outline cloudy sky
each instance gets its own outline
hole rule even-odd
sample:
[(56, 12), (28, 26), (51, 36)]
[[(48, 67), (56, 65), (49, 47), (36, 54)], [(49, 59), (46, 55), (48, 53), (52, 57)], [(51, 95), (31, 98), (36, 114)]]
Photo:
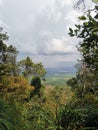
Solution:
[[(33, 60), (35, 62), (42, 62), (46, 68), (55, 68), (53, 67), (59, 68), (69, 66), (73, 66), (73, 65), (76, 61), (76, 60), (79, 56), (79, 55), (76, 48), (76, 44), (78, 43), (77, 39), (70, 38), (68, 35), (68, 29), (69, 27), (73, 27), (75, 23), (80, 22), (77, 20), (77, 16), (78, 16), (83, 12), (80, 10), (74, 10), (73, 7), (73, 0), (0, 0), (0, 26), (2, 26), (3, 27), (5, 31), (7, 31), (10, 37), (8, 44), (12, 44), (13, 45), (19, 50), (19, 54), (18, 59), (22, 59), (26, 57), (26, 56), (30, 56)], [(88, 7), (92, 6), (91, 5), (90, 0), (88, 0)]]

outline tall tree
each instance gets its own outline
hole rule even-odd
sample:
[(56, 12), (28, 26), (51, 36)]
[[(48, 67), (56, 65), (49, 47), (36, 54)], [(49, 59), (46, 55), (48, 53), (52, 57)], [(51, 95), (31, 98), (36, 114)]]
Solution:
[[(79, 17), (80, 21), (82, 21), (81, 24), (77, 25), (75, 25), (76, 29), (74, 29), (74, 30), (70, 28), (70, 31), (69, 35), (72, 36), (76, 36), (76, 37), (81, 39), (81, 42), (79, 44), (78, 49), (80, 52), (82, 56), (82, 58), (78, 65), (77, 80), (77, 84), (79, 85), (74, 85), (78, 87), (77, 90), (78, 95), (81, 95), (82, 102), (84, 100), (85, 96), (88, 96), (88, 94), (94, 95), (94, 93), (97, 97), (98, 91), (98, 6), (94, 6), (96, 7), (92, 10), (89, 10), (85, 16), (83, 16)], [(92, 13), (93, 11), (95, 15), (92, 15)]]
[(39, 63), (35, 64), (30, 57), (28, 57), (24, 60), (21, 60), (18, 64), (20, 68), (20, 72), (22, 72), (23, 76), (27, 78), (31, 77), (29, 76), (39, 77), (39, 78), (43, 77), (46, 73), (46, 72), (43, 65), (41, 64), (43, 63)]
[(18, 74), (17, 69), (17, 65), (16, 60), (18, 52), (16, 48), (11, 45), (9, 47), (8, 45), (7, 52), (7, 58), (8, 58), (7, 62), (12, 66), (11, 69), (11, 73), (15, 76), (19, 75)]
[(82, 40), (82, 42), (80, 42), (79, 47), (79, 51), (81, 52), (82, 58), (83, 63), (85, 63), (85, 65), (92, 69), (97, 70), (98, 70), (98, 20), (97, 22), (98, 18), (98, 6), (95, 6), (95, 10), (94, 8), (93, 12), (96, 12), (95, 16), (93, 16), (91, 15), (92, 11), (88, 10), (90, 11), (88, 11), (86, 16), (83, 16), (79, 17), (80, 21), (83, 21), (83, 24), (81, 25), (75, 25), (76, 27), (77, 28), (73, 31), (70, 27), (70, 36), (76, 36), (77, 38), (81, 38)]
[(16, 76), (17, 74), (17, 72), (16, 67), (17, 69), (16, 64), (16, 57), (18, 53), (17, 49), (11, 45), (9, 46), (6, 45), (5, 42), (6, 41), (10, 38), (8, 37), (7, 33), (4, 33), (2, 28), (0, 28), (0, 75), (6, 75), (4, 74), (8, 75), (12, 75)]
[(4, 42), (8, 40), (9, 38), (6, 32), (5, 34), (3, 31), (3, 28), (0, 27), (0, 63), (3, 63), (5, 58), (4, 57), (4, 56), (7, 51), (7, 46)]

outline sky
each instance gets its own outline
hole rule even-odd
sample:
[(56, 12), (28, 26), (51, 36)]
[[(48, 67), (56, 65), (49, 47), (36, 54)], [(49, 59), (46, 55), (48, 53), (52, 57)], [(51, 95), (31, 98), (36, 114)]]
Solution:
[[(81, 10), (74, 10), (73, 7), (74, 3), (73, 0), (0, 0), (0, 26), (4, 28), (4, 31), (7, 31), (10, 38), (9, 39), (8, 44), (10, 44), (16, 47), (19, 51), (18, 60), (22, 60), (28, 56), (30, 56), (34, 62), (41, 62), (44, 64), (45, 68), (59, 68), (70, 67), (74, 66), (74, 65), (79, 57), (79, 53), (77, 50), (76, 45), (78, 44), (78, 40), (75, 38), (70, 38), (68, 35), (69, 27), (74, 27), (74, 23), (75, 24), (79, 22), (77, 17), (81, 15), (83, 11)], [(88, 0), (88, 9), (93, 4)]]

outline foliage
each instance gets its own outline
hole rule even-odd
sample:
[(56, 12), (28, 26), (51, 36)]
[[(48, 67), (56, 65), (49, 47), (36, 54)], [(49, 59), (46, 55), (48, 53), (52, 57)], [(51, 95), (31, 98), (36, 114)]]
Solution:
[(92, 11), (96, 12), (96, 15), (94, 16), (91, 15), (91, 11), (90, 10), (88, 11), (86, 16), (79, 17), (79, 19), (83, 21), (82, 25), (76, 25), (75, 24), (76, 28), (75, 30), (70, 29), (70, 33), (68, 33), (72, 36), (76, 36), (78, 38), (82, 38), (82, 40), (79, 45), (78, 48), (81, 53), (82, 57), (82, 59), (78, 65), (78, 69), (77, 76), (78, 81), (77, 81), (81, 89), (81, 87), (82, 87), (81, 91), (84, 92), (83, 89), (86, 90), (87, 88), (87, 92), (91, 92), (94, 93), (98, 92), (97, 86), (98, 82), (97, 80), (98, 72), (98, 28), (97, 13), (98, 9), (97, 11), (97, 6), (94, 7), (96, 8)]
[[(42, 85), (41, 86), (41, 81), (40, 79), (44, 76), (46, 72), (42, 64), (43, 63), (36, 63), (38, 64), (33, 63), (29, 56), (28, 58), (27, 56), (26, 60), (22, 60), (18, 64), (16, 60), (18, 52), (16, 48), (12, 46), (13, 45), (7, 46), (4, 42), (9, 38), (7, 34), (8, 33), (3, 33), (3, 29), (1, 27), (0, 29), (0, 129), (5, 130), (29, 130), (33, 128), (31, 128), (26, 116), (27, 112), (28, 111), (31, 104), (30, 101), (31, 101), (30, 96), (31, 92), (32, 92), (35, 90), (34, 86), (30, 86), (28, 83), (29, 76), (33, 75), (33, 80), (35, 75), (36, 77), (37, 75), (36, 79), (32, 81), (32, 85), (34, 84), (36, 88), (37, 91), (39, 91)], [(24, 77), (20, 75), (23, 72)], [(35, 112), (34, 110), (35, 114), (37, 111)]]
[(20, 109), (24, 109), (22, 107), (17, 104), (13, 103), (14, 104), (10, 104), (0, 99), (0, 130), (10, 130), (8, 129), (12, 130), (16, 130), (19, 129), (17, 130), (22, 129), (20, 130), (24, 129), (24, 120), (25, 122), (23, 115), (22, 114), (22, 110)]
[(10, 128), (12, 130), (12, 129), (15, 130), (15, 129), (12, 124), (13, 122), (13, 121), (10, 114), (11, 114), (9, 110), (8, 111), (8, 107), (6, 110), (6, 105), (5, 104), (1, 99), (0, 101), (0, 128), (1, 130), (5, 129), (9, 129)]
[(42, 86), (41, 81), (39, 77), (36, 77), (32, 78), (31, 82), (31, 86), (34, 86), (35, 87), (34, 92), (33, 90), (30, 94), (30, 99), (33, 95), (37, 95), (36, 94), (40, 96), (40, 90)]
[(32, 76), (36, 77), (40, 77), (40, 78), (44, 76), (46, 73), (46, 72), (43, 65), (41, 64), (43, 63), (36, 63), (38, 64), (33, 63), (31, 58), (29, 57), (28, 56), (25, 60), (21, 60), (18, 64), (18, 65), (20, 69), (20, 73), (22, 73), (24, 77), (28, 78), (28, 77)]
[(76, 88), (77, 88), (77, 79), (78, 78), (74, 77), (72, 78), (67, 81), (67, 85), (72, 87), (73, 89)]
[(27, 80), (25, 78), (19, 77), (5, 76), (3, 78), (2, 76), (0, 87), (0, 97), (8, 101), (10, 100), (10, 101), (12, 100), (14, 102), (20, 102), (24, 103), (26, 101), (24, 100), (29, 100), (30, 96), (30, 92), (34, 90), (34, 87), (33, 87), (29, 85)]
[(59, 126), (63, 129), (61, 130), (67, 130), (72, 129), (70, 130), (75, 129), (81, 129), (82, 128), (84, 123), (84, 119), (85, 115), (83, 114), (81, 110), (69, 107), (70, 106), (64, 106), (59, 110), (58, 115), (59, 119), (58, 117), (59, 123), (58, 121)]
[[(28, 123), (30, 128), (28, 129), (34, 129), (34, 130), (38, 129), (49, 130), (58, 130), (58, 128), (61, 129), (61, 128), (58, 121), (59, 119), (59, 113), (58, 115), (60, 108), (61, 110), (61, 105), (62, 107), (65, 103), (69, 102), (69, 96), (71, 99), (70, 93), (71, 95), (71, 90), (64, 88), (55, 87), (51, 87), (51, 88), (47, 86), (43, 92), (43, 96), (34, 95), (30, 102), (30, 104), (29, 108), (27, 112), (27, 117)], [(68, 90), (70, 91), (67, 91)]]
[[(85, 16), (83, 16), (79, 17), (80, 21), (80, 23), (79, 25), (75, 25), (76, 29), (72, 30), (70, 27), (69, 32), (70, 30), (69, 35), (72, 36), (76, 36), (76, 37), (81, 39), (81, 42), (79, 43), (78, 50), (79, 50), (81, 55), (82, 55), (82, 59), (78, 62), (77, 67), (77, 73), (75, 78), (73, 78), (67, 82), (74, 90), (76, 96), (76, 100), (73, 106), (77, 106), (78, 108), (82, 108), (81, 111), (83, 113), (86, 115), (84, 119), (83, 128), (84, 129), (90, 129), (88, 130), (95, 129), (93, 130), (98, 129), (98, 123), (97, 125), (98, 115), (97, 111), (98, 109), (98, 103), (97, 105), (98, 99), (98, 80), (97, 82), (98, 76), (98, 15), (98, 6), (94, 6), (96, 7), (92, 10), (88, 10)], [(92, 14), (93, 11), (95, 14), (95, 16), (93, 15)]]
[(98, 129), (98, 108), (88, 108), (86, 113), (87, 115), (85, 119), (85, 128), (88, 127), (86, 128), (94, 129)]
[(3, 29), (1, 27), (0, 29), (0, 77), (3, 75), (13, 75), (13, 76), (17, 75), (17, 68), (16, 61), (16, 57), (18, 53), (17, 49), (11, 45), (9, 46), (8, 46), (3, 42), (7, 40), (8, 40), (8, 36), (7, 33), (3, 33)]

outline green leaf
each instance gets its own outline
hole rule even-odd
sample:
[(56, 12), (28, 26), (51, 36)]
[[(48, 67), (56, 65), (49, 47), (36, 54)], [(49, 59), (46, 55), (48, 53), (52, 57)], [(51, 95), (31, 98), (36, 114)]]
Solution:
[(71, 34), (72, 32), (73, 34), (73, 32), (72, 28), (69, 28)]
[(95, 9), (98, 10), (98, 6), (95, 6)]
[(98, 19), (98, 13), (94, 18)]
[(69, 37), (73, 37), (75, 35), (71, 33), (67, 33), (71, 36)]
[(75, 26), (79, 29), (82, 27), (80, 25), (76, 25), (75, 23)]
[(80, 20), (86, 20), (86, 17), (84, 16), (78, 17)]

